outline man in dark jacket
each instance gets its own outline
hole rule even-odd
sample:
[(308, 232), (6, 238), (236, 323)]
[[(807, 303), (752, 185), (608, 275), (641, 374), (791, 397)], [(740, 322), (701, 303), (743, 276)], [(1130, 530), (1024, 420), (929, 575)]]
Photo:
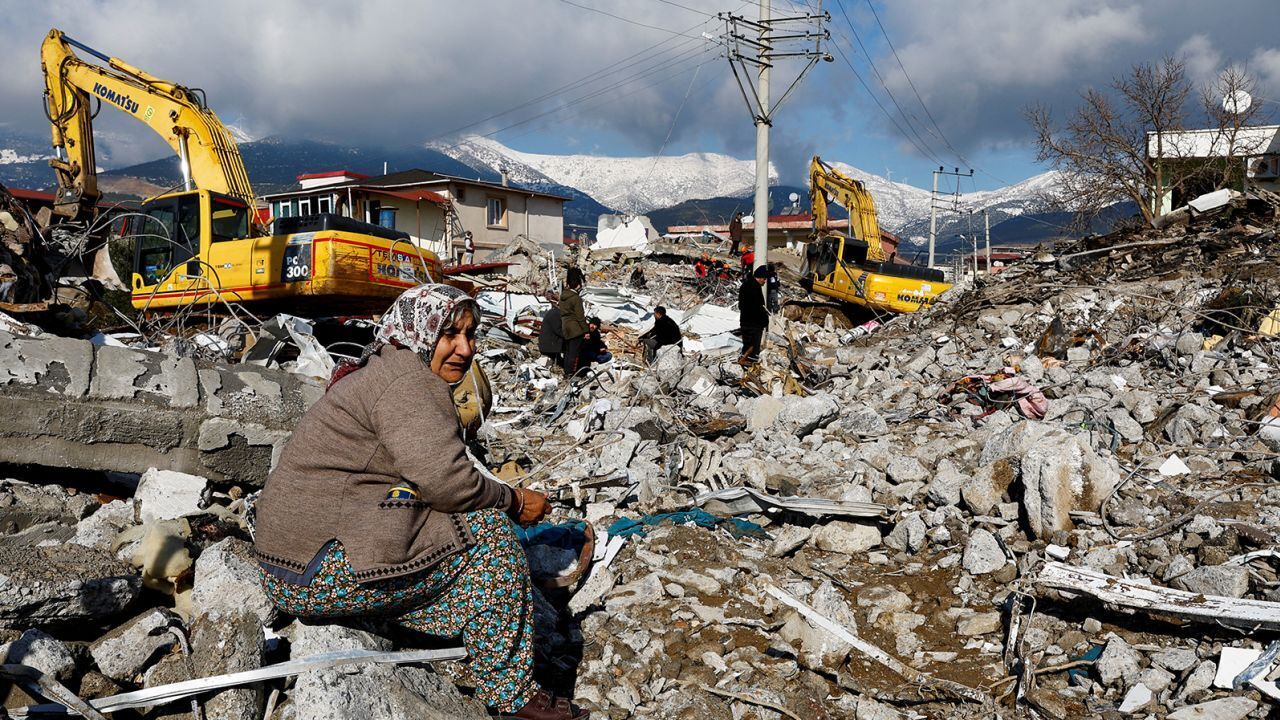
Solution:
[(664, 306), (657, 306), (654, 310), (654, 326), (639, 337), (645, 347), (645, 357), (647, 362), (651, 362), (655, 359), (658, 348), (668, 345), (675, 345), (680, 343), (682, 339), (682, 333), (677, 323), (668, 316)]
[(586, 367), (592, 364), (609, 362), (612, 358), (603, 339), (601, 331), (602, 321), (597, 317), (588, 318), (588, 326), (579, 355), (581, 366)]
[(564, 339), (561, 333), (561, 318), (558, 304), (558, 298), (549, 292), (546, 298), (553, 303), (542, 317), (538, 345), (540, 353), (551, 360), (557, 366), (561, 365), (564, 346)]
[(740, 212), (736, 212), (729, 225), (729, 234), (731, 242), (730, 255), (738, 255), (740, 247), (743, 237), (743, 224), (742, 220), (743, 214)]
[(764, 332), (768, 325), (768, 313), (762, 288), (766, 282), (769, 272), (768, 267), (762, 266), (755, 270), (753, 274), (745, 278), (740, 288), (738, 298), (743, 349), (738, 363), (745, 366), (758, 362)]
[(566, 274), (565, 288), (561, 294), (559, 302), (562, 335), (564, 339), (564, 350), (563, 365), (566, 375), (573, 376), (579, 367), (579, 354), (587, 326), (584, 306), (579, 292), (583, 284), (583, 276), (581, 270), (575, 267), (570, 267)]

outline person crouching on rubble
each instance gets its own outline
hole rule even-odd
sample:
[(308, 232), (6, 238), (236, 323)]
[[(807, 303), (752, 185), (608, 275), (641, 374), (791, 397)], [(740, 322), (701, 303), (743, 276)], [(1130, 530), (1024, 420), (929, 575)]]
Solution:
[(602, 321), (597, 317), (590, 317), (588, 321), (587, 329), (580, 352), (580, 366), (587, 367), (593, 364), (602, 364), (612, 360), (612, 355), (608, 350), (601, 333)]
[(533, 680), (533, 639), (531, 581), (527, 561), (510, 522), (533, 524), (545, 515), (548, 501), (540, 492), (510, 487), (481, 475), (467, 457), (450, 389), (465, 378), (473, 359), (479, 311), (474, 300), (458, 289), (443, 285), (423, 285), (404, 292), (383, 318), (376, 335), (359, 360), (338, 366), (324, 395), (303, 416), (268, 480), (256, 506), (255, 550), (265, 591), (280, 610), (309, 621), (390, 619), (402, 628), (433, 635), (462, 637), (478, 697), (502, 716), (535, 720), (579, 720), (589, 715), (537, 687)]
[(652, 363), (655, 359), (659, 348), (669, 345), (677, 345), (682, 343), (682, 333), (678, 324), (668, 316), (665, 306), (658, 306), (653, 310), (654, 324), (651, 329), (640, 335), (640, 339), (645, 349), (644, 353), (646, 362)]

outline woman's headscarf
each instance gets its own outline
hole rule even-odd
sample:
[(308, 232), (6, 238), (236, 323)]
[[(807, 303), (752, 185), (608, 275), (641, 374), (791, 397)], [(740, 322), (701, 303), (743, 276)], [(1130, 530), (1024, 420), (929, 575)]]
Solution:
[(457, 288), (442, 284), (425, 284), (407, 290), (399, 296), (381, 320), (373, 342), (367, 345), (358, 360), (341, 362), (333, 372), (328, 387), (332, 387), (341, 378), (365, 365), (371, 357), (388, 344), (413, 350), (430, 368), (438, 340), (458, 308), (466, 304), (475, 305), (475, 300)]

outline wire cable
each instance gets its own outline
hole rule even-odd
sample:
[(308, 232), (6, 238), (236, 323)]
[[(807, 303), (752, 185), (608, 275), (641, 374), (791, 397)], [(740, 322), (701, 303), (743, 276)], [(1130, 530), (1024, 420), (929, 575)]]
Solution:
[(686, 33), (659, 26), (652, 25), (627, 18), (599, 9), (577, 3), (572, 0), (560, 0), (562, 3), (585, 10), (607, 16), (627, 23), (646, 28), (662, 31), (678, 36), (696, 39), (701, 39), (696, 36), (687, 35)]

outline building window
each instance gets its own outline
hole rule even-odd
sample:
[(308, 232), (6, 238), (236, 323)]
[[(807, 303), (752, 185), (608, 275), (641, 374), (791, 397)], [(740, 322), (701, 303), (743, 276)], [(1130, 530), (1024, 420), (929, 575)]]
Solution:
[(456, 186), (456, 198), (459, 203), (464, 203), (466, 200), (466, 186)]
[(293, 203), (290, 199), (285, 201), (281, 201), (279, 205), (279, 211), (276, 217), (283, 218), (294, 216)]
[(301, 215), (311, 215), (311, 198), (301, 198), (298, 202), (299, 207), (298, 214)]
[(487, 201), (486, 224), (490, 227), (495, 227), (504, 228), (507, 226), (506, 207), (505, 199), (494, 197), (490, 197)]
[(333, 213), (332, 200), (332, 196), (323, 196), (319, 198), (318, 197), (316, 202), (317, 208), (317, 213), (322, 214)]

